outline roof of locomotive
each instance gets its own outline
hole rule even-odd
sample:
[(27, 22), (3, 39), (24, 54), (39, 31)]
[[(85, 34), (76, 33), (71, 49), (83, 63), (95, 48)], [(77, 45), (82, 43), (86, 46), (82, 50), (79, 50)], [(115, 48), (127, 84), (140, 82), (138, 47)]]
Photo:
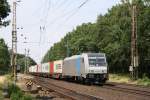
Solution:
[(64, 60), (69, 60), (74, 59), (85, 56), (86, 55), (92, 57), (105, 57), (105, 53), (83, 53), (80, 55), (74, 55), (70, 57), (65, 58)]

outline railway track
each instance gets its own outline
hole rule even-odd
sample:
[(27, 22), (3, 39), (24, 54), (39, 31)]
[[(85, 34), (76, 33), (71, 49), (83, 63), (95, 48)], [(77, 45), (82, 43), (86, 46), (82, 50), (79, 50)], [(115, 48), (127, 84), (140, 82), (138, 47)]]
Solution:
[(31, 80), (36, 84), (37, 84), (46, 89), (50, 91), (54, 91), (55, 92), (59, 95), (61, 95), (61, 97), (67, 98), (73, 100), (104, 100), (102, 98), (96, 97), (94, 96), (81, 93), (68, 89), (61, 86), (60, 86), (53, 84), (48, 80), (45, 79), (47, 78), (36, 77), (33, 79)]
[(146, 87), (148, 88), (144, 87), (140, 87), (135, 85), (124, 84), (116, 83), (112, 82), (114, 83), (107, 83), (102, 87), (105, 88), (109, 89), (123, 92), (130, 93), (143, 96), (147, 96), (150, 97), (150, 88)]

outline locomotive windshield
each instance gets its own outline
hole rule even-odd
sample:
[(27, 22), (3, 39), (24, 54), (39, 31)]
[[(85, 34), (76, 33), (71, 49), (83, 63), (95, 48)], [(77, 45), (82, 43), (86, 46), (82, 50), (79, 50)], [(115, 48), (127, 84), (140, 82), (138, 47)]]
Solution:
[(106, 63), (105, 58), (95, 58), (91, 57), (93, 58), (89, 58), (89, 65), (92, 67), (96, 67), (94, 66), (98, 67), (102, 66), (106, 66)]
[(105, 54), (101, 53), (97, 53), (99, 54), (95, 53), (94, 54), (92, 53), (90, 54), (88, 54), (89, 65), (92, 67), (95, 67), (106, 66), (106, 61)]

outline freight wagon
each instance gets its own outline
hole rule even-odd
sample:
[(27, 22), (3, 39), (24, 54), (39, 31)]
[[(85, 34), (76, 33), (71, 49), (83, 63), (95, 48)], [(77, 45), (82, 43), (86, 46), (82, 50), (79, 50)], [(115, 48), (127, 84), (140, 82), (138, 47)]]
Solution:
[(50, 70), (49, 65), (50, 67), (49, 63), (45, 63), (41, 64), (40, 68), (41, 66), (41, 70), (39, 72), (41, 76), (48, 77), (49, 75)]
[(51, 62), (50, 62), (37, 65), (29, 67), (29, 72), (35, 75), (37, 75), (45, 77), (60, 78), (62, 77), (62, 66), (63, 60), (59, 60)]
[(37, 72), (37, 65), (34, 65), (29, 67), (29, 72), (32, 74), (36, 74)]
[(54, 78), (62, 78), (62, 70), (63, 60), (57, 60), (59, 61), (54, 61), (54, 64), (52, 76)]

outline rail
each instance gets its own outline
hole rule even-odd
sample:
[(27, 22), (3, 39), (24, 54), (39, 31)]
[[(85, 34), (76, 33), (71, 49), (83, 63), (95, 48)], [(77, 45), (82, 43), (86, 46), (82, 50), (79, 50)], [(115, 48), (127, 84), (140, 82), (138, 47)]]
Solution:
[(51, 91), (55, 91), (56, 92), (60, 95), (67, 98), (74, 100), (82, 100), (80, 99), (85, 100), (104, 100), (102, 98), (96, 97), (94, 96), (81, 93), (68, 89), (61, 86), (56, 85), (52, 83), (48, 80), (46, 78), (38, 77), (37, 76), (33, 79), (31, 80), (36, 84), (40, 85), (40, 86), (45, 88)]
[(148, 86), (146, 89), (146, 87), (142, 87), (134, 85), (125, 84), (121, 83), (121, 84), (113, 82), (114, 83), (107, 83), (102, 87), (105, 88), (119, 91), (124, 92), (135, 94), (142, 95), (142, 96), (146, 96), (150, 97), (150, 87), (148, 90)]

